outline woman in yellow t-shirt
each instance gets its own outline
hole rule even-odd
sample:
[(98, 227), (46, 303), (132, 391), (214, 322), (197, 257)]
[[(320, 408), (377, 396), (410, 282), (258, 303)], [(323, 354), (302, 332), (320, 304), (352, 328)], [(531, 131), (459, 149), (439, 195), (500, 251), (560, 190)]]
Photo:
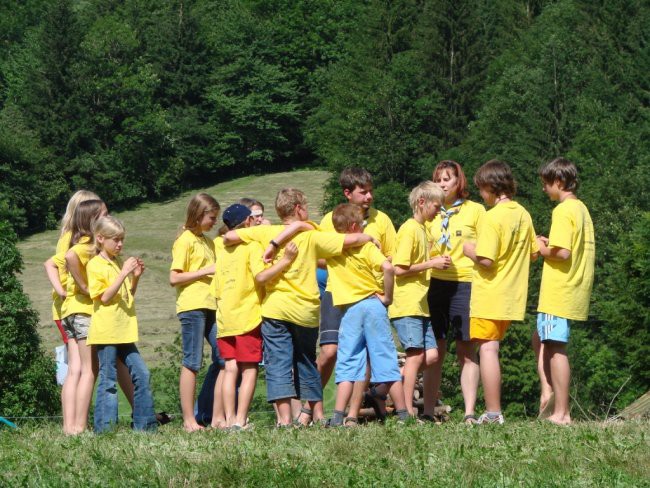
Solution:
[[(204, 428), (198, 423), (209, 424), (212, 417), (212, 401), (202, 401), (203, 396), (211, 400), (214, 390), (214, 378), (221, 362), (216, 344), (216, 325), (215, 321), (216, 301), (210, 292), (210, 285), (215, 269), (215, 249), (213, 241), (204, 234), (212, 229), (217, 219), (220, 209), (218, 202), (207, 193), (199, 193), (192, 198), (188, 204), (185, 223), (183, 230), (174, 243), (172, 251), (172, 262), (170, 270), (170, 284), (176, 288), (176, 311), (181, 324), (183, 358), (179, 384), (182, 415), (185, 430), (190, 432)], [(207, 374), (199, 397), (198, 414), (194, 416), (194, 400), (196, 385), (196, 376), (202, 365), (203, 337), (208, 341), (212, 350), (212, 373)], [(218, 397), (214, 403), (218, 406), (220, 402)]]
[(474, 242), (479, 219), (486, 212), (482, 205), (468, 200), (467, 180), (459, 163), (450, 160), (440, 161), (433, 172), (433, 181), (441, 187), (445, 195), (444, 205), (438, 215), (427, 227), (433, 254), (450, 255), (452, 264), (446, 269), (432, 269), (428, 297), (429, 309), (432, 325), (438, 346), (439, 361), (435, 363), (430, 387), (437, 393), (441, 385), (442, 368), (448, 338), (456, 341), (456, 353), (460, 368), (460, 381), (465, 407), (465, 423), (476, 423), (475, 406), (479, 381), (479, 368), (476, 348), (470, 340), (469, 331), (469, 310), (473, 262), (463, 254), (463, 246), (465, 242)]

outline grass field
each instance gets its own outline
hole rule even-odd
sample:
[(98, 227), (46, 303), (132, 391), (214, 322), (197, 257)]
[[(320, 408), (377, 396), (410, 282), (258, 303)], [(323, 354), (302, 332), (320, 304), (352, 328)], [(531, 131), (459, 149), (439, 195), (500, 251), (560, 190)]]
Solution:
[(56, 425), (27, 427), (17, 431), (0, 430), (0, 486), (198, 486), (254, 487), (277, 486), (308, 487), (322, 486), (453, 487), (496, 486), (555, 487), (640, 487), (650, 485), (650, 426), (647, 422), (612, 424), (583, 423), (567, 428), (535, 422), (514, 422), (499, 426), (467, 426), (457, 423), (440, 426), (397, 425), (391, 420), (388, 425), (341, 429), (278, 430), (260, 427), (248, 432), (226, 433), (214, 431), (186, 434), (175, 423), (164, 427), (156, 434), (133, 434), (125, 427), (114, 433), (98, 436), (88, 434), (72, 438), (63, 437)]

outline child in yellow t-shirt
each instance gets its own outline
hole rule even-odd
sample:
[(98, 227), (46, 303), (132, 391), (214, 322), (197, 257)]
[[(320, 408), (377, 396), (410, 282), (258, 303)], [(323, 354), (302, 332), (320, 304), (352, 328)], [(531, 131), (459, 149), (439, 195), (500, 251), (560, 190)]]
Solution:
[(119, 357), (129, 370), (134, 387), (133, 418), (133, 429), (138, 430), (156, 430), (157, 424), (149, 382), (150, 378), (149, 372), (135, 344), (138, 339), (138, 329), (135, 311), (134, 297), (140, 277), (144, 271), (144, 264), (140, 258), (130, 257), (124, 262), (119, 256), (123, 246), (125, 231), (121, 222), (109, 215), (98, 220), (94, 227), (95, 246), (98, 254), (88, 262), (87, 268), (89, 296), (93, 301), (93, 313), (88, 335), (88, 343), (95, 346), (99, 362), (99, 378), (94, 413), (94, 425), (95, 433), (100, 433), (110, 430), (118, 421), (118, 400), (116, 387), (117, 375), (117, 361)]
[[(224, 247), (222, 238), (216, 237), (215, 242), (217, 264), (211, 288), (217, 302), (217, 323), (219, 352), (225, 363), (221, 392), (215, 392), (215, 397), (221, 396), (224, 407), (224, 418), (213, 417), (212, 422), (213, 427), (240, 430), (249, 428), (248, 417), (248, 410), (254, 394), (257, 378), (258, 364), (262, 359), (261, 314), (261, 299), (264, 293), (263, 284), (269, 279), (276, 278), (295, 258), (297, 248), (293, 245), (287, 246), (284, 257), (267, 270), (262, 259), (263, 250), (260, 244), (255, 241), (234, 246)], [(223, 221), (228, 230), (250, 227), (255, 225), (255, 218), (250, 209), (241, 204), (235, 204), (228, 207), (223, 214)], [(240, 393), (236, 395), (237, 381), (241, 376)]]
[[(406, 353), (406, 361), (403, 371), (406, 408), (411, 416), (416, 416), (416, 411), (413, 406), (413, 395), (418, 372), (424, 369), (425, 383), (432, 373), (432, 369), (438, 358), (436, 341), (432, 330), (427, 299), (429, 283), (429, 272), (432, 268), (445, 269), (449, 267), (451, 261), (449, 256), (429, 257), (429, 245), (424, 222), (431, 222), (439, 211), (444, 199), (444, 194), (440, 187), (431, 181), (425, 181), (416, 186), (410, 193), (409, 202), (413, 211), (413, 217), (405, 222), (397, 232), (396, 248), (392, 261), (395, 271), (395, 284), (394, 299), (388, 310), (392, 325), (396, 328), (400, 342)], [(424, 410), (433, 414), (435, 393), (429, 389), (424, 390)]]
[[(335, 408), (328, 426), (357, 425), (358, 407), (351, 405), (346, 419), (345, 409), (352, 396), (354, 383), (364, 384), (369, 358), (372, 382), (385, 385), (393, 399), (398, 417), (402, 420), (408, 418), (399, 368), (397, 364), (397, 353), (392, 337), (386, 307), (393, 301), (394, 271), (389, 260), (370, 242), (363, 246), (347, 250), (341, 255), (327, 259), (333, 305), (343, 313), (339, 330), (338, 351), (336, 362), (336, 380), (337, 388)], [(334, 209), (331, 218), (336, 231), (342, 233), (356, 233), (363, 229), (363, 208), (353, 204), (341, 204)], [(383, 271), (383, 278), (381, 284), (375, 275)]]
[[(170, 284), (176, 288), (176, 311), (181, 324), (183, 356), (179, 385), (184, 428), (188, 432), (203, 429), (199, 422), (206, 424), (211, 422), (213, 411), (212, 401), (221, 361), (216, 344), (216, 325), (215, 320), (216, 302), (210, 291), (210, 285), (215, 269), (215, 250), (213, 241), (204, 234), (211, 230), (215, 223), (220, 209), (218, 202), (207, 193), (199, 193), (192, 198), (188, 204), (185, 223), (183, 230), (174, 243), (172, 251), (172, 263), (170, 269)], [(203, 338), (207, 340), (212, 350), (212, 361), (199, 396), (197, 416), (194, 415), (194, 400), (196, 384), (196, 376), (202, 365), (203, 357)], [(214, 408), (219, 409), (220, 404), (219, 399), (214, 399)]]
[(487, 411), (479, 417), (478, 423), (504, 423), (500, 400), (501, 378), (499, 359), (499, 343), (503, 338), (512, 320), (524, 320), (530, 261), (536, 259), (539, 250), (535, 237), (535, 233), (530, 215), (523, 207), (513, 200), (516, 185), (509, 166), (503, 162), (492, 159), (480, 167), (473, 179), (485, 203), (492, 208), (481, 219), (476, 243), (466, 242), (464, 246), (464, 254), (474, 262), (474, 269), (470, 302), (470, 338), (479, 346), (480, 370)]
[(566, 348), (569, 337), (570, 320), (585, 321), (587, 317), (594, 276), (595, 244), (593, 224), (588, 209), (575, 195), (578, 185), (577, 169), (574, 164), (564, 158), (556, 158), (541, 168), (540, 173), (544, 191), (552, 201), (560, 201), (553, 211), (549, 237), (538, 236), (537, 240), (544, 263), (539, 298), (537, 328), (533, 336), (533, 342), (538, 362), (538, 368), (541, 384), (540, 415), (544, 418), (549, 412), (548, 420), (557, 424), (567, 424), (571, 422), (569, 403), (570, 368)]
[[(340, 254), (344, 248), (362, 245), (373, 240), (371, 236), (360, 234), (341, 235), (337, 233), (309, 230), (295, 235), (292, 240), (299, 251), (297, 257), (279, 277), (267, 280), (262, 305), (262, 330), (267, 386), (267, 401), (276, 403), (280, 425), (291, 425), (291, 398), (299, 398), (308, 402), (312, 410), (317, 403), (322, 402), (322, 389), (320, 377), (316, 365), (316, 344), (318, 336), (319, 294), (316, 278), (317, 261)], [(224, 236), (225, 245), (255, 241), (264, 246), (270, 245), (280, 250), (278, 259), (282, 259), (284, 240), (298, 230), (311, 227), (308, 222), (307, 200), (301, 190), (286, 188), (279, 191), (275, 203), (276, 211), (284, 225), (262, 225), (228, 232)]]

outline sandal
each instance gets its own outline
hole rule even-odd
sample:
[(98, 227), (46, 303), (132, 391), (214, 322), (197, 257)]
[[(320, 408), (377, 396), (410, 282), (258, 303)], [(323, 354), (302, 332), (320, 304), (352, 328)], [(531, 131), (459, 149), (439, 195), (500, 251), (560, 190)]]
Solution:
[(439, 417), (435, 415), (423, 414), (419, 416), (419, 420), (423, 423), (433, 423), (439, 426), (442, 422)]
[(155, 414), (156, 420), (159, 425), (164, 425), (172, 421), (173, 418), (170, 416), (165, 412), (160, 412)]
[[(313, 425), (313, 419), (312, 421), (313, 413), (312, 409), (306, 407), (302, 407), (298, 416), (294, 418), (293, 423), (294, 427), (299, 428), (304, 428), (309, 427)], [(307, 423), (303, 423), (300, 419), (303, 414), (307, 415), (309, 419)]]
[(359, 426), (359, 422), (358, 418), (354, 417), (346, 417), (343, 422), (342, 426), (348, 428), (352, 428), (357, 427)]
[(364, 393), (363, 406), (368, 408), (372, 408), (375, 414), (376, 418), (379, 422), (384, 422), (386, 418), (386, 413), (382, 411), (381, 406), (378, 399), (386, 401), (387, 397), (386, 395), (378, 395), (374, 386)]
[(473, 414), (468, 414), (470, 415), (465, 415), (463, 422), (466, 424), (471, 425), (479, 424), (478, 423), (478, 418)]

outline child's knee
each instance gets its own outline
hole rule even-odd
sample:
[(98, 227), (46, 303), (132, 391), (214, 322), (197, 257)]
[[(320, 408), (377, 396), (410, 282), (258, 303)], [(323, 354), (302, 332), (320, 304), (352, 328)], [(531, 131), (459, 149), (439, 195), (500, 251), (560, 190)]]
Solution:
[(437, 348), (433, 348), (425, 351), (424, 356), (424, 362), (426, 367), (430, 367), (436, 365), (440, 357), (439, 353)]

